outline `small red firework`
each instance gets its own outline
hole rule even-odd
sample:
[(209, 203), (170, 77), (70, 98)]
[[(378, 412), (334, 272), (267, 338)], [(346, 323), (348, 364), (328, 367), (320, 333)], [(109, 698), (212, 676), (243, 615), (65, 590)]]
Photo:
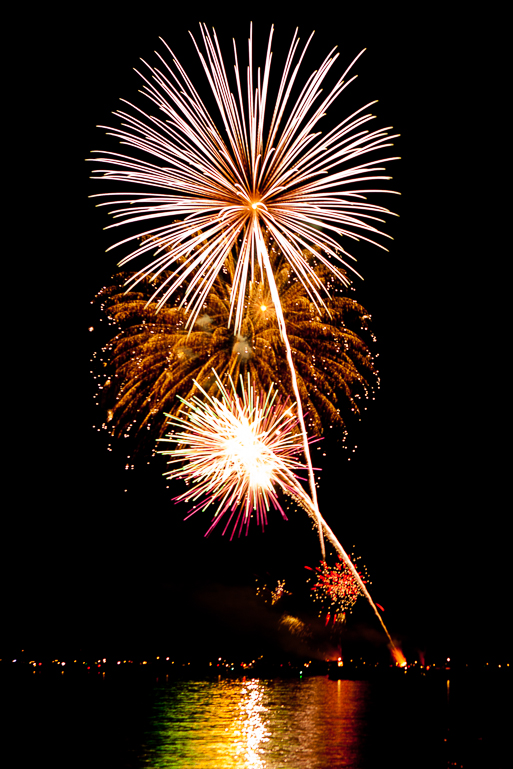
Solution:
[[(362, 591), (355, 577), (345, 563), (340, 559), (334, 566), (330, 566), (322, 560), (320, 566), (313, 569), (307, 566), (305, 568), (316, 573), (316, 581), (312, 588), (314, 600), (319, 601), (323, 604), (320, 615), (327, 610), (327, 623), (331, 617), (335, 621), (339, 620), (343, 621), (345, 613), (351, 610)], [(358, 572), (363, 582), (368, 584), (369, 580), (365, 568)]]

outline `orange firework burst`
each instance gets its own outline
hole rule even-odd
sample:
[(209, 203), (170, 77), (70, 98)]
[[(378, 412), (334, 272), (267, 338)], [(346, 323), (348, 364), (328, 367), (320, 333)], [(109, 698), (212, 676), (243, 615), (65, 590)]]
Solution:
[[(165, 423), (163, 413), (177, 413), (181, 406), (176, 396), (187, 398), (195, 393), (194, 379), (211, 395), (217, 386), (212, 375), (213, 367), (223, 381), (229, 374), (235, 383), (249, 371), (255, 389), (266, 391), (273, 382), (282, 398), (291, 393), (290, 373), (267, 283), (257, 271), (247, 293), (245, 313), (240, 335), (234, 335), (228, 327), (230, 299), (238, 254), (231, 254), (212, 288), (193, 329), (185, 330), (187, 317), (183, 308), (178, 308), (179, 296), (156, 312), (156, 303), (151, 300), (156, 288), (155, 281), (141, 281), (134, 291), (124, 291), (122, 285), (128, 274), (117, 275), (112, 286), (104, 288), (97, 297), (115, 332), (104, 348), (95, 355), (99, 399), (105, 428), (115, 437), (134, 436), (130, 444), (130, 454), (154, 450), (156, 439), (164, 435)], [(369, 315), (363, 307), (336, 287), (327, 305), (330, 315), (318, 316), (301, 283), (293, 276), (289, 263), (271, 246), (272, 264), (285, 318), (303, 404), (308, 413), (307, 426), (310, 433), (332, 432), (344, 440), (353, 417), (361, 414), (360, 402), (370, 397), (379, 381), (369, 342), (373, 337), (369, 330)], [(311, 258), (313, 268), (321, 278), (327, 275)], [(158, 279), (158, 284), (169, 276), (165, 271)]]

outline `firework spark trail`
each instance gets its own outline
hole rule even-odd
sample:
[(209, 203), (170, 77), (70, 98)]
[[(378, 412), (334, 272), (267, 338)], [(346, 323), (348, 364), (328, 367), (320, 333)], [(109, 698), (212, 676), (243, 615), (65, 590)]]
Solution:
[[(218, 106), (227, 142), (223, 139), (215, 123), (182, 66), (167, 46), (175, 67), (174, 71), (159, 54), (164, 71), (147, 66), (153, 82), (144, 77), (143, 93), (166, 115), (165, 121), (127, 103), (138, 115), (118, 111), (124, 128), (107, 129), (124, 144), (146, 152), (164, 164), (159, 165), (111, 152), (99, 160), (115, 168), (97, 169), (102, 178), (164, 189), (165, 193), (139, 192), (102, 205), (117, 205), (111, 212), (120, 224), (172, 217), (170, 222), (118, 242), (118, 246), (143, 236), (156, 236), (161, 244), (153, 261), (135, 275), (132, 285), (149, 275), (173, 267), (175, 273), (158, 288), (160, 307), (186, 279), (189, 283), (183, 299), (190, 311), (188, 327), (192, 328), (229, 251), (241, 240), (229, 320), (233, 316), (235, 333), (240, 332), (249, 272), (252, 276), (256, 257), (262, 274), (267, 275), (287, 353), (307, 464), (312, 506), (315, 512), (323, 556), (324, 545), (313, 470), (296, 376), (279, 297), (264, 240), (264, 232), (269, 233), (286, 256), (317, 308), (325, 304), (319, 291), (328, 292), (303, 255), (303, 248), (314, 254), (342, 283), (348, 280), (335, 263), (348, 266), (344, 258), (353, 258), (329, 233), (383, 246), (364, 234), (385, 235), (372, 223), (384, 221), (374, 214), (392, 213), (383, 207), (364, 202), (366, 193), (381, 191), (372, 189), (347, 189), (347, 185), (391, 178), (375, 174), (383, 170), (378, 164), (397, 158), (360, 162), (361, 155), (391, 146), (386, 128), (371, 132), (361, 129), (373, 116), (359, 109), (322, 137), (312, 132), (316, 124), (352, 80), (343, 81), (356, 58), (323, 99), (321, 86), (337, 57), (330, 52), (319, 69), (310, 76), (293, 106), (289, 105), (291, 92), (311, 37), (295, 61), (299, 43), (296, 29), (288, 55), (267, 135), (264, 130), (270, 73), (272, 28), (262, 75), (259, 69), (256, 88), (253, 64), (253, 42), (250, 30), (246, 105), (243, 100), (240, 70), (234, 42), (236, 95), (232, 94), (216, 33), (210, 35), (205, 25), (200, 25), (205, 54), (191, 36)], [(122, 260), (122, 264), (153, 249), (151, 238)], [(339, 169), (342, 164), (357, 159), (358, 165)], [(118, 193), (103, 193), (114, 198)]]
[[(388, 630), (385, 625), (381, 615), (368, 590), (353, 564), (350, 558), (337, 538), (331, 529), (323, 518), (321, 518), (322, 527), (325, 535), (345, 562), (358, 583), (363, 594), (367, 599), (378, 619), (389, 641), (394, 657), (397, 655), (397, 650), (393, 642)], [(315, 510), (312, 507), (312, 513), (316, 520)]]
[(279, 295), (267, 250), (263, 239), (258, 243), (267, 274), (272, 299), (275, 307), (276, 315), (281, 334), (285, 345), (297, 410), (298, 420), (301, 427), (303, 447), (308, 471), (308, 475), (313, 507), (315, 511), (317, 527), (323, 561), (326, 557), (325, 546), (322, 528), (322, 519), (318, 503), (316, 486), (303, 411), (292, 354), (281, 303)]
[[(395, 659), (397, 660), (400, 654), (393, 641), (379, 611), (361, 577), (354, 566), (349, 556), (325, 520), (321, 517), (321, 524), (325, 535), (328, 540), (334, 547), (336, 551), (341, 557), (351, 572), (358, 584), (362, 593), (367, 599), (379, 621), (389, 641), (390, 646)], [(307, 511), (316, 523), (317, 521), (317, 515), (308, 496), (303, 492), (302, 501)], [(295, 491), (296, 495), (301, 489), (298, 483)]]
[[(324, 533), (329, 542), (333, 545), (336, 551), (341, 557), (358, 584), (362, 593), (367, 599), (378, 619), (389, 641), (391, 649), (395, 658), (398, 659), (400, 654), (395, 645), (385, 625), (381, 615), (368, 590), (360, 575), (354, 566), (349, 556), (327, 523), (321, 515), (320, 521)], [(307, 495), (295, 476), (290, 474), (287, 493), (291, 493), (304, 508), (317, 525), (318, 519), (318, 513), (309, 496)]]
[[(378, 619), (388, 639), (395, 658), (398, 659), (399, 653), (386, 627), (379, 611), (361, 577), (354, 566), (349, 556), (327, 523), (321, 515), (320, 520), (324, 534), (328, 540), (334, 547), (336, 551), (341, 557), (351, 572), (358, 584), (362, 593), (367, 599)], [(296, 479), (292, 491), (293, 494), (302, 505), (313, 520), (317, 523), (318, 519), (317, 512), (310, 499)]]

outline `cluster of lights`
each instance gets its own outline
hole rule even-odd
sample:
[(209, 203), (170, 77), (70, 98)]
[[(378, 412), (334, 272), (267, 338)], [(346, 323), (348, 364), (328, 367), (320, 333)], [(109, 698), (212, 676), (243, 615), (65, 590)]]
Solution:
[[(104, 678), (108, 667), (126, 665), (151, 666), (159, 663), (158, 670), (163, 663), (180, 668), (193, 668), (198, 664), (203, 671), (206, 663), (197, 661), (177, 662), (169, 657), (157, 656), (142, 660), (125, 659), (111, 660), (109, 666), (106, 658), (100, 658), (90, 661), (53, 659), (48, 661), (25, 660), (17, 657), (8, 660), (0, 658), (0, 664), (10, 662), (22, 668), (26, 666), (32, 669), (34, 674), (55, 666), (62, 673), (76, 665), (82, 670), (101, 673)], [(415, 660), (408, 662), (401, 650), (394, 646), (394, 665), (407, 673), (424, 675), (444, 673), (448, 675), (452, 668), (451, 658), (448, 657), (442, 661), (432, 661), (427, 664), (423, 661)], [(264, 659), (263, 655), (249, 661), (237, 662), (220, 657), (213, 661), (208, 662), (208, 667), (216, 670), (220, 675), (223, 671), (241, 673), (253, 669)], [(512, 665), (508, 662), (495, 663), (485, 662), (463, 664), (461, 661), (456, 664), (455, 669), (470, 668), (474, 670), (484, 668), (489, 671), (500, 670), (509, 672)], [(338, 667), (349, 665), (353, 667), (377, 668), (383, 665), (379, 662), (368, 662), (361, 657), (357, 659), (350, 659), (343, 661), (342, 657), (325, 659), (327, 663), (336, 662)], [(307, 628), (301, 620), (289, 615), (284, 615), (279, 622), (291, 632), (299, 636), (307, 635)], [(312, 664), (311, 660), (303, 663), (302, 667), (306, 669)]]
[(266, 603), (270, 602), (272, 606), (277, 603), (284, 595), (291, 595), (291, 592), (285, 589), (285, 580), (278, 580), (274, 588), (270, 588), (265, 584), (261, 586), (257, 584), (256, 595), (261, 596)]

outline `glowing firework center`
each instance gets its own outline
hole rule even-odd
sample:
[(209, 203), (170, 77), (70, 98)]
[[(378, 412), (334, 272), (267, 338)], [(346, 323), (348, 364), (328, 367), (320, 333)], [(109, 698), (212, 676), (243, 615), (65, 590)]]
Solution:
[(226, 439), (223, 454), (226, 459), (225, 477), (230, 473), (230, 463), (234, 471), (239, 475), (248, 475), (248, 485), (253, 489), (260, 487), (266, 490), (272, 488), (271, 478), (272, 472), (272, 454), (264, 443), (254, 434), (254, 430), (245, 417), (240, 424), (234, 426), (234, 435)]

